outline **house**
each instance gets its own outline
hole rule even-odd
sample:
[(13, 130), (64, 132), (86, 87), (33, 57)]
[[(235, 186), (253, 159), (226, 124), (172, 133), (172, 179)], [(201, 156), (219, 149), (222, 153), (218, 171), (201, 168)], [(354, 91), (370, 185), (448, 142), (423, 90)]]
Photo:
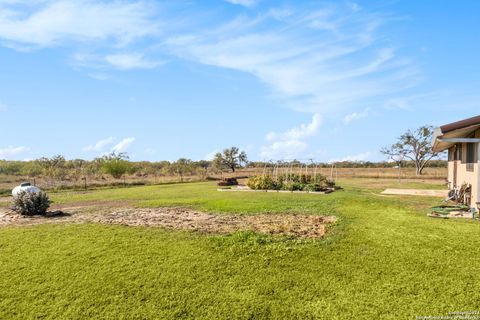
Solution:
[(442, 126), (435, 131), (433, 138), (433, 151), (438, 152), (448, 150), (448, 180), (449, 188), (453, 194), (459, 195), (459, 200), (470, 206), (478, 210), (480, 207), (480, 166), (479, 162), (480, 146), (480, 116), (476, 116), (471, 118), (448, 124)]

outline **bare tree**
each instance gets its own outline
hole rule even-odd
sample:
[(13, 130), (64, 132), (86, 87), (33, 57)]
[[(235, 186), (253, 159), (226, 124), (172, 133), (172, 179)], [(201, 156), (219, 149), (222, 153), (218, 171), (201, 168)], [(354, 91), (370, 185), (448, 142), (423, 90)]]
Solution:
[(391, 146), (381, 149), (381, 153), (387, 156), (394, 161), (398, 161), (399, 158), (403, 158), (411, 160), (415, 163), (417, 175), (422, 175), (424, 169), (430, 160), (438, 156), (440, 154), (433, 151), (431, 146), (431, 142), (434, 131), (434, 127), (425, 125), (413, 131), (409, 130), (398, 138), (397, 142)]

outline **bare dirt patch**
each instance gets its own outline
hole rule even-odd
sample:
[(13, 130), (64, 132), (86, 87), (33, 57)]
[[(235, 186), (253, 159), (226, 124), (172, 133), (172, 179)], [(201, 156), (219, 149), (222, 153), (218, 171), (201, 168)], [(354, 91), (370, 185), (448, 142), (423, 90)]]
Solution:
[(228, 234), (239, 231), (252, 231), (266, 234), (279, 235), (297, 238), (321, 238), (326, 234), (328, 226), (337, 220), (332, 216), (321, 216), (293, 214), (286, 215), (278, 214), (244, 215), (211, 214), (199, 212), (191, 209), (174, 207), (165, 207), (161, 208), (113, 208), (109, 210), (102, 208), (96, 212), (90, 213), (81, 210), (67, 213), (61, 211), (53, 212), (47, 217), (23, 217), (4, 209), (0, 209), (0, 226), (23, 225), (33, 225), (47, 223), (95, 223), (136, 226), (162, 227), (166, 229), (187, 230), (212, 234)]

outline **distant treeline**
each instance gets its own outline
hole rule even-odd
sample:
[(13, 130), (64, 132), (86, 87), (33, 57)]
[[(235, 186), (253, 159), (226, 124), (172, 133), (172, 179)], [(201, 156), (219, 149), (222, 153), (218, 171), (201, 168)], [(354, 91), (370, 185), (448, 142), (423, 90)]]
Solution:
[[(98, 158), (90, 161), (81, 159), (68, 160), (61, 156), (56, 156), (51, 158), (44, 158), (28, 161), (18, 161), (0, 160), (0, 174), (25, 176), (32, 177), (48, 177), (59, 180), (66, 179), (78, 180), (85, 176), (92, 176), (105, 174), (105, 166), (106, 162), (105, 158)], [(126, 174), (141, 176), (154, 175), (182, 175), (201, 174), (207, 170), (211, 165), (211, 161), (194, 161), (187, 159), (180, 159), (174, 162), (164, 161), (155, 162), (143, 161), (137, 162), (126, 159), (121, 160), (129, 163), (126, 169)]]
[[(395, 162), (391, 162), (383, 161), (379, 162), (361, 161), (344, 161), (332, 163), (319, 162), (291, 161), (289, 162), (250, 162), (247, 166), (256, 168), (268, 166), (268, 167), (277, 166), (281, 166), (286, 167), (290, 166), (295, 167), (306, 167), (304, 166), (315, 167), (328, 168), (334, 165), (338, 168), (395, 168), (399, 166), (399, 163)], [(447, 168), (448, 162), (444, 160), (431, 160), (426, 167), (429, 168)], [(415, 168), (415, 164), (414, 161), (402, 161), (401, 164), (402, 167), (411, 168)]]
[[(18, 161), (0, 160), (0, 174), (36, 177), (42, 176), (58, 179), (68, 178), (76, 180), (86, 175), (91, 176), (104, 174), (104, 163), (101, 158), (88, 161), (81, 159), (68, 160), (61, 156), (56, 156), (51, 158), (45, 158), (29, 161)], [(126, 173), (139, 176), (158, 175), (176, 175), (180, 176), (197, 174), (204, 175), (208, 172), (216, 173), (221, 172), (225, 168), (216, 168), (214, 162), (205, 160), (195, 161), (183, 158), (173, 162), (167, 161), (152, 162), (148, 161), (129, 161), (128, 171)], [(280, 166), (283, 167), (331, 167), (333, 163), (328, 163), (305, 161), (290, 161), (288, 162), (249, 162), (243, 167), (250, 168), (256, 168)], [(338, 168), (395, 168), (399, 163), (391, 162), (347, 161), (343, 161), (333, 164)], [(441, 160), (433, 160), (429, 162), (428, 167), (433, 168), (443, 168), (447, 167), (447, 161)], [(414, 161), (403, 161), (401, 167), (414, 168), (415, 166)]]

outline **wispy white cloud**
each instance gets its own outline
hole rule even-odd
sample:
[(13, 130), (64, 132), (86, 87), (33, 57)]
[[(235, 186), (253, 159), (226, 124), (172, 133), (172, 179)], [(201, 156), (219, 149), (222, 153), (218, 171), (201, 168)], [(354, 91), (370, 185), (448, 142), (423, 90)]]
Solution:
[[(321, 115), (348, 115), (343, 119), (346, 124), (366, 116), (370, 113), (357, 107), (370, 105), (373, 111), (378, 107), (392, 106), (402, 98), (399, 92), (414, 85), (419, 80), (416, 65), (395, 51), (396, 45), (382, 35), (382, 26), (390, 20), (388, 16), (368, 11), (351, 1), (333, 2), (312, 2), (291, 6), (280, 6), (264, 9), (255, 5), (259, 0), (225, 0), (234, 4), (258, 8), (258, 10), (242, 10), (241, 15), (222, 15), (198, 11), (195, 4), (190, 3), (184, 8), (193, 8), (186, 19), (174, 24), (178, 13), (175, 5), (164, 6), (160, 3), (146, 0), (104, 1), (83, 0), (73, 1), (50, 0), (36, 1), (16, 1), (0, 2), (0, 41), (11, 47), (39, 48), (73, 44), (73, 63), (75, 67), (94, 69), (88, 71), (91, 77), (104, 80), (109, 78), (108, 71), (112, 68), (123, 70), (137, 68), (150, 69), (159, 66), (166, 56), (195, 62), (201, 64), (245, 72), (255, 77), (269, 88), (274, 99), (292, 108), (312, 115), (312, 122), (284, 132), (271, 132), (267, 137), (268, 145), (261, 148), (261, 154), (265, 157), (298, 155), (308, 148), (308, 138), (314, 135), (321, 123)], [(128, 147), (132, 142), (119, 143), (119, 150)]]
[(247, 7), (251, 7), (258, 3), (258, 0), (224, 0), (227, 2), (234, 4), (241, 5)]
[(395, 98), (389, 98), (389, 99), (385, 101), (385, 108), (391, 110), (397, 109), (404, 110), (410, 109), (410, 99), (409, 99), (405, 97), (399, 97)]
[(364, 110), (359, 112), (355, 112), (345, 115), (344, 119), (343, 120), (344, 124), (348, 124), (347, 125), (354, 121), (366, 118), (370, 115), (371, 109), (372, 108), (365, 108)]
[(268, 141), (281, 140), (297, 140), (306, 138), (314, 135), (318, 130), (321, 124), (322, 120), (320, 114), (314, 114), (310, 123), (306, 124), (302, 124), (298, 127), (293, 128), (283, 133), (279, 133), (271, 132), (267, 134), (266, 138)]
[(162, 61), (158, 61), (148, 60), (143, 54), (139, 53), (123, 53), (119, 54), (114, 54), (105, 56), (105, 61), (109, 64), (115, 68), (122, 70), (137, 69), (151, 69), (157, 67), (163, 63)]
[(357, 12), (357, 11), (361, 10), (361, 6), (358, 4), (354, 2), (347, 2), (347, 5), (350, 7), (353, 12)]
[(113, 144), (115, 140), (115, 138), (113, 137), (107, 137), (109, 138), (98, 140), (95, 144), (89, 145), (83, 148), (82, 150), (88, 152), (92, 151), (99, 152), (104, 151), (106, 147)]
[(415, 110), (420, 107), (424, 108), (427, 106), (433, 106), (434, 108), (438, 108), (442, 105), (453, 105), (457, 108), (466, 101), (478, 101), (478, 97), (470, 97), (464, 100), (464, 92), (462, 95), (460, 90), (453, 90), (451, 86), (449, 90), (426, 92), (411, 94), (405, 94), (398, 96), (392, 96), (385, 100), (384, 107), (388, 110), (403, 110), (410, 111)]
[[(177, 24), (167, 18), (176, 14), (160, 4), (145, 0), (102, 2), (87, 0), (70, 1), (44, 0), (32, 5), (25, 1), (20, 1), (21, 5), (0, 4), (0, 38), (3, 42), (36, 47), (54, 46), (66, 43), (93, 43), (85, 48), (105, 48), (106, 42), (110, 53), (98, 52), (74, 56), (75, 65), (90, 68), (102, 68), (106, 65), (123, 70), (135, 68), (154, 68), (162, 63), (152, 52), (161, 56), (170, 55), (204, 64), (250, 73), (271, 88), (274, 93), (293, 108), (313, 113), (337, 112), (342, 108), (351, 109), (353, 104), (365, 103), (370, 99), (398, 91), (407, 86), (416, 76), (416, 68), (407, 60), (397, 55), (391, 43), (378, 34), (378, 29), (389, 19), (378, 14), (368, 12), (352, 2), (311, 4), (292, 7), (276, 7), (226, 18), (205, 20), (205, 13), (190, 11), (190, 19)], [(126, 44), (151, 38), (150, 47), (143, 42), (132, 51), (122, 49)], [(254, 6), (258, 0), (227, 0), (232, 3), (247, 6)], [(152, 42), (158, 43), (155, 47), (151, 47)]]
[[(97, 152), (102, 154), (106, 154), (109, 152), (114, 152), (118, 153), (125, 152), (135, 140), (133, 137), (125, 138), (118, 142), (117, 138), (111, 137), (107, 137), (109, 138), (102, 139), (96, 142), (95, 144), (89, 145), (83, 148), (82, 151), (89, 152)], [(154, 153), (153, 149), (146, 149), (145, 152), (148, 153)]]
[(9, 146), (5, 148), (0, 148), (0, 159), (8, 159), (10, 158), (26, 152), (30, 149), (24, 146), (19, 146), (15, 147), (13, 146)]
[(106, 80), (111, 77), (105, 73), (112, 69), (122, 70), (141, 69), (153, 69), (165, 63), (164, 61), (157, 59), (153, 59), (147, 58), (144, 54), (136, 52), (132, 52), (130, 53), (116, 53), (108, 54), (104, 56), (99, 54), (85, 53), (77, 53), (72, 56), (72, 64), (77, 67), (82, 67), (94, 69), (100, 72), (95, 72), (88, 74), (92, 77), (99, 80)]
[(93, 73), (89, 73), (88, 76), (94, 79), (102, 81), (105, 81), (110, 79), (110, 76), (108, 74), (104, 73), (92, 72)]
[(309, 10), (298, 8), (285, 11), (270, 11), (262, 15), (238, 18), (218, 27), (216, 31), (195, 28), (200, 31), (188, 34), (178, 34), (170, 37), (161, 45), (171, 54), (201, 63), (250, 73), (266, 84), (284, 101), (288, 101), (289, 105), (298, 110), (314, 113), (338, 112), (342, 109), (351, 109), (353, 104), (366, 103), (370, 100), (399, 91), (408, 86), (416, 79), (416, 68), (410, 61), (397, 55), (391, 43), (383, 42), (382, 37), (377, 35), (378, 29), (388, 19), (375, 14), (370, 14), (350, 4), (345, 6), (339, 5), (331, 5), (325, 8), (321, 7)]
[(130, 137), (124, 139), (114, 146), (111, 150), (113, 152), (119, 153), (124, 152), (128, 149), (131, 144), (134, 143), (135, 139), (134, 137)]
[(33, 47), (45, 47), (54, 46), (73, 41), (79, 42), (112, 40), (117, 45), (121, 46), (146, 36), (158, 33), (159, 29), (158, 23), (152, 18), (155, 11), (150, 2), (140, 0), (134, 1), (105, 1), (81, 0), (75, 1), (46, 0), (42, 1), (1, 1), (0, 6), (0, 36), (3, 40), (20, 46)]
[(207, 160), (209, 161), (214, 159), (216, 154), (221, 151), (217, 149), (214, 150), (206, 154), (203, 158), (203, 160)]
[(314, 114), (310, 123), (306, 124), (302, 124), (299, 126), (282, 133), (271, 132), (266, 135), (266, 139), (270, 144), (260, 148), (260, 153), (261, 157), (271, 159), (288, 159), (297, 157), (308, 148), (308, 143), (304, 141), (304, 140), (315, 135), (320, 127), (321, 123), (321, 116), (318, 114)]

